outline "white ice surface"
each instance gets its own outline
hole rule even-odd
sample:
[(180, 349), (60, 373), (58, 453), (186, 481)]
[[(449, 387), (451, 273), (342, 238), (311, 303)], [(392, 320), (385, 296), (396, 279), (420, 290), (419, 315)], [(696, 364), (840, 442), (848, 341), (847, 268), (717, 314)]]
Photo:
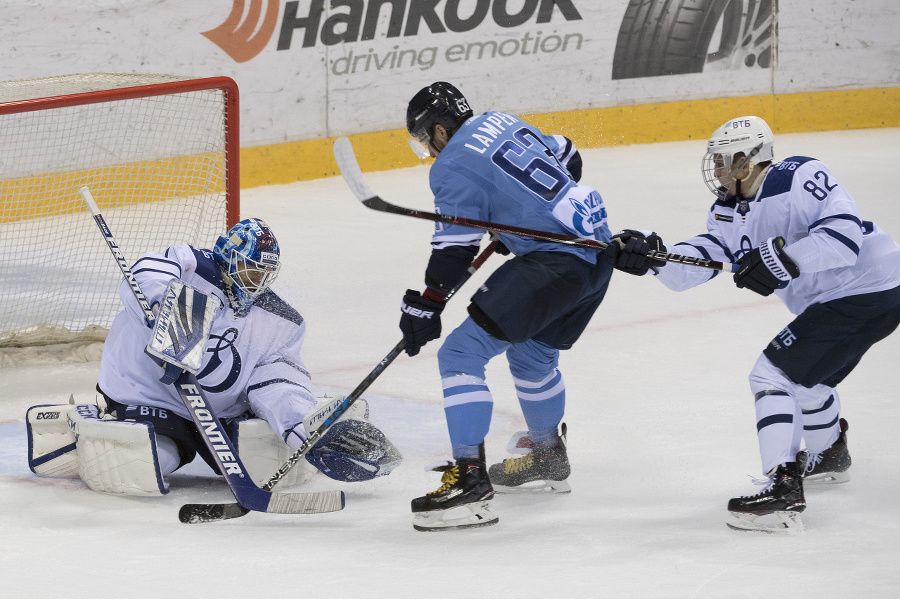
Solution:
[[(24, 413), (30, 405), (93, 401), (98, 362), (0, 369), (0, 597), (218, 597), (363, 598), (482, 597), (875, 598), (900, 597), (900, 446), (899, 333), (875, 346), (840, 388), (853, 460), (849, 484), (807, 489), (806, 533), (794, 536), (734, 532), (724, 525), (728, 498), (757, 491), (746, 475), (760, 476), (753, 404), (746, 378), (761, 349), (792, 317), (779, 302), (736, 289), (727, 275), (680, 295), (652, 280), (616, 274), (607, 299), (574, 349), (563, 354), (561, 366), (567, 385), (572, 494), (561, 496), (498, 496), (493, 504), (501, 523), (486, 529), (429, 534), (412, 530), (409, 500), (438, 487), (438, 475), (422, 471), (427, 463), (450, 457), (433, 342), (414, 360), (402, 355), (368, 390), (373, 419), (403, 452), (406, 461), (388, 478), (345, 486), (318, 476), (311, 489), (344, 488), (348, 502), (344, 512), (311, 516), (252, 514), (229, 522), (189, 526), (177, 522), (182, 503), (230, 501), (229, 490), (203, 464), (193, 464), (170, 478), (172, 493), (162, 498), (117, 498), (92, 493), (81, 482), (37, 478), (27, 469)], [(274, 288), (299, 309), (309, 324), (304, 357), (319, 391), (347, 394), (399, 340), (399, 301), (406, 287), (421, 288), (431, 229), (428, 222), (373, 212), (359, 205), (340, 178), (244, 191), (241, 213), (266, 219), (281, 240), (284, 266)], [(671, 243), (702, 231), (711, 199), (698, 174), (704, 141), (584, 150), (585, 182), (599, 188), (609, 208), (611, 228), (653, 228)], [(900, 194), (893, 171), (900, 165), (900, 128), (777, 136), (776, 156), (808, 155), (823, 159), (858, 201), (863, 215), (900, 239)], [(495, 397), (494, 420), (486, 443), (490, 462), (502, 459), (509, 436), (524, 427), (503, 358), (490, 364), (487, 378)], [(426, 167), (367, 175), (370, 185), (389, 202), (431, 209)], [(445, 333), (461, 322), (469, 295), (503, 258), (492, 258), (443, 313)]]

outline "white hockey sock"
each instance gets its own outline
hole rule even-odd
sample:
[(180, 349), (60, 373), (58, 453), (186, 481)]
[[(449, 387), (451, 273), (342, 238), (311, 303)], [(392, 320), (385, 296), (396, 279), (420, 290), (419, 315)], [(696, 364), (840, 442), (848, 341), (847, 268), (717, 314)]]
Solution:
[(803, 435), (807, 450), (811, 453), (820, 453), (832, 445), (837, 439), (840, 433), (840, 401), (836, 390), (819, 406), (812, 407), (804, 405), (802, 410), (803, 426)]
[(757, 393), (755, 402), (758, 438), (763, 471), (767, 474), (780, 464), (794, 461), (799, 450), (802, 430), (802, 419), (800, 410), (793, 398), (784, 391), (769, 390)]

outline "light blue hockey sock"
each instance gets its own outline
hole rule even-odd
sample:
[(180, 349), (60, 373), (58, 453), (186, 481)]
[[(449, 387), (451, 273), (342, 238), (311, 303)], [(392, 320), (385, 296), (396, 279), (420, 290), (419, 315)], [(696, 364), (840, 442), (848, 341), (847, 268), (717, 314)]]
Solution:
[(479, 446), (488, 432), (492, 414), (493, 401), (489, 390), (483, 379), (470, 375), (460, 374), (443, 378), (445, 412), (454, 458), (479, 458)]
[(524, 417), (528, 426), (529, 436), (534, 444), (545, 443), (554, 440), (558, 437), (557, 427), (563, 417), (565, 406), (565, 385), (560, 372), (556, 369), (542, 380), (535, 382), (514, 378), (516, 391)]

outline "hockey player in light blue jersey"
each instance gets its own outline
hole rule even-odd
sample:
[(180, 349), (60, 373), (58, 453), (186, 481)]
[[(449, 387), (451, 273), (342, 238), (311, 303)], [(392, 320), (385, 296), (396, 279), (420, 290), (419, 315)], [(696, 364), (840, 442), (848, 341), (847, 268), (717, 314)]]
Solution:
[[(673, 246), (675, 253), (740, 264), (734, 278), (736, 285), (766, 296), (775, 293), (797, 317), (773, 337), (750, 373), (750, 386), (755, 398), (756, 424), (766, 487), (756, 495), (729, 500), (729, 527), (744, 529), (777, 530), (803, 528), (798, 514), (806, 508), (803, 481), (841, 482), (847, 480), (851, 460), (847, 448), (846, 421), (840, 417), (840, 401), (836, 386), (849, 374), (872, 345), (892, 333), (900, 322), (900, 246), (874, 223), (864, 219), (850, 194), (825, 164), (814, 158), (796, 155), (774, 163), (773, 136), (767, 124), (755, 115), (729, 120), (712, 134), (701, 166), (705, 183), (717, 197), (707, 216), (707, 232)], [(703, 283), (720, 273), (671, 264), (655, 276), (670, 289), (681, 291)]]
[[(310, 375), (300, 356), (307, 325), (299, 313), (269, 288), (281, 265), (280, 247), (268, 224), (252, 217), (234, 225), (210, 250), (184, 245), (146, 254), (134, 263), (132, 271), (151, 307), (157, 309), (173, 279), (216, 300), (220, 306), (212, 316), (208, 338), (198, 340), (204, 350), (197, 376), (213, 414), (220, 419), (253, 478), (267, 480), (284, 461), (270, 456), (291, 454), (320, 423), (308, 424), (311, 417), (324, 413), (311, 391)], [(72, 459), (56, 467), (49, 463), (70, 452), (80, 462), (76, 472), (94, 490), (118, 494), (158, 495), (169, 492), (165, 477), (200, 455), (215, 472), (218, 468), (174, 385), (160, 379), (164, 372), (146, 351), (151, 335), (144, 312), (126, 280), (119, 291), (125, 309), (116, 316), (104, 345), (97, 389), (105, 399), (105, 410), (98, 413), (95, 406), (85, 405), (69, 418), (83, 429), (77, 443), (28, 458), (34, 472), (51, 476), (73, 472)], [(347, 481), (363, 480), (388, 473), (401, 458), (391, 443), (364, 417), (338, 420), (306, 456), (310, 463), (328, 476)], [(54, 430), (41, 432), (39, 421), (29, 418), (29, 439), (40, 445), (52, 442)], [(250, 423), (253, 438), (235, 439), (231, 428)], [(268, 464), (260, 476), (253, 472), (252, 463)], [(131, 435), (136, 424), (140, 423), (142, 435)], [(251, 447), (260, 449), (262, 455), (247, 455)], [(258, 426), (263, 420), (271, 430)]]
[[(417, 531), (492, 525), (499, 519), (488, 508), (494, 492), (493, 484), (513, 491), (531, 483), (560, 492), (568, 491), (569, 464), (566, 452), (564, 423), (565, 385), (557, 365), (560, 350), (572, 347), (604, 297), (613, 268), (594, 250), (500, 234), (496, 236), (515, 257), (498, 268), (472, 298), (467, 319), (447, 337), (438, 353), (446, 416), (454, 459), (434, 469), (444, 472), (440, 489), (411, 501)], [(597, 240), (609, 241), (605, 206), (597, 190), (578, 184), (581, 168), (580, 156), (567, 138), (547, 135), (517, 117), (500, 112), (488, 112), (475, 117), (462, 93), (450, 83), (437, 82), (419, 91), (410, 102), (407, 114), (408, 131), (436, 159), (429, 174), (437, 212)], [(485, 232), (460, 226), (438, 224), (432, 240), (432, 253), (425, 274), (425, 292), (408, 290), (402, 301), (401, 327), (409, 356), (415, 356), (424, 344), (440, 336), (442, 302), (472, 262)], [(533, 448), (528, 454), (496, 464), (487, 471), (483, 444), (491, 419), (493, 399), (485, 380), (485, 366), (492, 358), (505, 352)], [(468, 508), (466, 515), (454, 519), (448, 512), (461, 505)]]

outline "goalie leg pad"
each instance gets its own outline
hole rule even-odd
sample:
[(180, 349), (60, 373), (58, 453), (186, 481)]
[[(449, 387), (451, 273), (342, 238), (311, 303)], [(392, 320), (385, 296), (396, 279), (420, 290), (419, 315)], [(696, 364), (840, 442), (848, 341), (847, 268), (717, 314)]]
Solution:
[[(251, 418), (237, 420), (232, 424), (234, 433), (232, 439), (241, 460), (254, 483), (261, 487), (293, 454), (294, 450), (281, 439), (264, 419)], [(312, 478), (316, 471), (312, 466), (303, 461), (298, 461), (284, 476), (279, 483), (279, 487), (288, 488), (304, 484)]]
[[(69, 412), (76, 410), (76, 405), (35, 405), (26, 411), (26, 424), (28, 448), (28, 464), (31, 471), (40, 476), (63, 478), (78, 478), (78, 470), (75, 434), (69, 426)], [(91, 406), (77, 406), (86, 408)]]
[(150, 422), (128, 422), (100, 419), (94, 406), (85, 406), (94, 410), (72, 410), (67, 418), (76, 438), (78, 474), (90, 489), (98, 492), (121, 495), (159, 496), (169, 492), (161, 471), (154, 427)]

